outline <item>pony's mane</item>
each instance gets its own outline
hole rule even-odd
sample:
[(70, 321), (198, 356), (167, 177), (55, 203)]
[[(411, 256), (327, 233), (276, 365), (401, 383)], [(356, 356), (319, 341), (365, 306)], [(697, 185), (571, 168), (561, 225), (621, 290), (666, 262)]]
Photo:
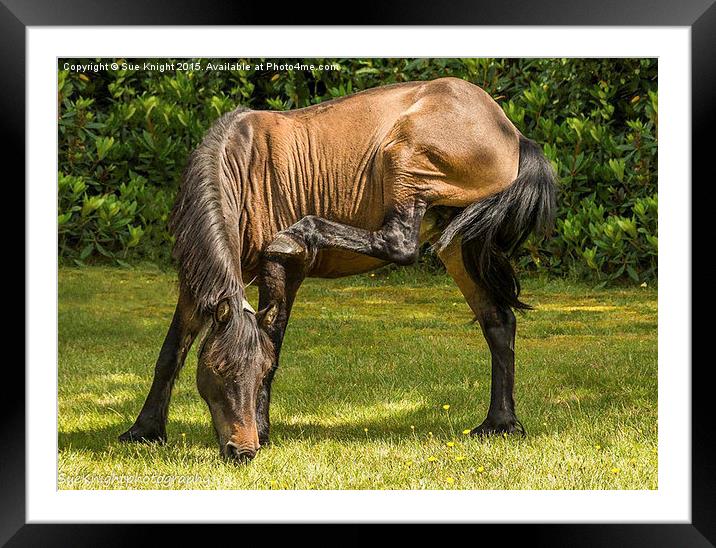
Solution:
[(213, 366), (222, 373), (251, 360), (263, 358), (267, 347), (264, 333), (258, 328), (255, 317), (243, 307), (245, 296), (241, 267), (241, 243), (238, 236), (241, 219), (241, 189), (233, 180), (225, 158), (227, 145), (237, 116), (248, 109), (239, 108), (218, 119), (204, 137), (201, 143), (190, 156), (170, 218), (169, 229), (175, 239), (173, 255), (177, 262), (180, 286), (192, 296), (196, 313), (205, 318), (213, 316), (219, 303), (226, 302), (231, 310), (227, 322), (219, 325), (216, 321), (213, 334), (216, 342), (211, 348)]
[[(240, 250), (237, 246), (237, 238), (227, 230), (227, 222), (238, 221), (239, 208), (229, 208), (226, 202), (227, 193), (225, 175), (222, 168), (222, 162), (231, 126), (238, 111), (234, 111), (218, 119), (205, 136), (201, 143), (190, 156), (171, 215), (169, 229), (175, 239), (173, 254), (178, 263), (180, 282), (191, 292), (198, 310), (203, 313), (212, 313), (217, 304), (223, 299), (236, 295), (243, 297), (243, 286), (241, 282)], [(235, 228), (239, 223), (231, 223)]]

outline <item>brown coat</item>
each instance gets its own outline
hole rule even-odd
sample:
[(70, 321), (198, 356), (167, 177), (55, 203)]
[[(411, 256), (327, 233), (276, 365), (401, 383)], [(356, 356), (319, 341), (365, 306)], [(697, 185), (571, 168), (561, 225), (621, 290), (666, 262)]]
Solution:
[[(313, 106), (286, 112), (244, 111), (233, 118), (224, 150), (224, 180), (232, 181), (234, 197), (241, 205), (239, 237), (245, 282), (257, 273), (260, 252), (270, 243), (276, 233), (309, 214), (371, 230), (379, 228), (388, 209), (411, 197), (419, 196), (430, 205), (465, 206), (502, 190), (516, 178), (518, 167), (518, 132), (492, 98), (479, 87), (459, 79), (445, 78), (426, 82), (412, 82), (376, 88)], [(383, 265), (379, 260), (344, 251), (323, 249), (309, 275), (316, 277), (338, 277), (367, 271)]]

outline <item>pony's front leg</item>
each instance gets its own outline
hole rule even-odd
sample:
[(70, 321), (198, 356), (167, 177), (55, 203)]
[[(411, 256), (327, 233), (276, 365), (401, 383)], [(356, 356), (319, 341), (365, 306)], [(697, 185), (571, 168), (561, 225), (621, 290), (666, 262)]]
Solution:
[(125, 432), (119, 436), (119, 440), (127, 442), (166, 441), (166, 426), (171, 393), (176, 378), (185, 361), (188, 352), (202, 326), (202, 320), (195, 315), (193, 304), (186, 294), (182, 291), (169, 329), (167, 333), (155, 366), (153, 381), (145, 402), (134, 424)]
[(288, 228), (280, 232), (266, 250), (266, 255), (271, 257), (290, 256), (310, 263), (313, 255), (321, 249), (330, 248), (354, 252), (401, 265), (411, 264), (417, 260), (419, 248), (419, 233), (421, 221), (426, 211), (426, 203), (417, 200), (409, 204), (394, 208), (385, 218), (383, 225), (376, 232), (340, 223), (315, 216), (307, 216)]
[(301, 260), (292, 256), (288, 257), (266, 257), (262, 261), (259, 291), (259, 310), (257, 314), (257, 320), (259, 325), (268, 335), (274, 345), (274, 362), (263, 380), (258, 394), (256, 416), (259, 442), (262, 447), (269, 443), (270, 424), (269, 412), (272, 382), (279, 364), (279, 356), (285, 332), (294, 300), (297, 292), (305, 276), (305, 263)]

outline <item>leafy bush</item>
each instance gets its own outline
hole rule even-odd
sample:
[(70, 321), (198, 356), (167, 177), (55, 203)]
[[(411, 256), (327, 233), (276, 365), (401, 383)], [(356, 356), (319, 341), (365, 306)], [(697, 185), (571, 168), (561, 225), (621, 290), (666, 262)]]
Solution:
[[(113, 69), (108, 67), (92, 72), (61, 70), (65, 63), (84, 64), (101, 61), (60, 60), (58, 77), (59, 131), (59, 249), (61, 259), (79, 262), (105, 260), (127, 263), (140, 259), (167, 261), (172, 241), (165, 227), (181, 173), (189, 154), (213, 120), (240, 104), (255, 109), (290, 109), (310, 105), (372, 87), (396, 82), (456, 76), (482, 86), (496, 99), (516, 126), (526, 135), (542, 144), (561, 181), (556, 231), (548, 238), (529, 238), (519, 262), (522, 268), (605, 281), (622, 279), (641, 283), (657, 276), (657, 61), (653, 59), (320, 59), (300, 61), (316, 65), (339, 64), (341, 70), (273, 70), (266, 67), (265, 60), (248, 60), (249, 67), (230, 67), (225, 70), (205, 70), (207, 63), (224, 63), (228, 61), (201, 59), (193, 70), (143, 70), (144, 60), (132, 60), (133, 67)], [(277, 64), (297, 60), (270, 60)], [(162, 58), (155, 63), (176, 63)]]

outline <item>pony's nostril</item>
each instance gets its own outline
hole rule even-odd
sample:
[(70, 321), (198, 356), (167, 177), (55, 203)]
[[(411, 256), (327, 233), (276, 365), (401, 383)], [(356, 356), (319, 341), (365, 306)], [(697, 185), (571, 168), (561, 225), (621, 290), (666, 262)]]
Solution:
[(252, 449), (246, 448), (242, 448), (232, 442), (228, 442), (225, 447), (224, 456), (239, 463), (245, 463), (253, 459), (256, 455), (256, 451)]

